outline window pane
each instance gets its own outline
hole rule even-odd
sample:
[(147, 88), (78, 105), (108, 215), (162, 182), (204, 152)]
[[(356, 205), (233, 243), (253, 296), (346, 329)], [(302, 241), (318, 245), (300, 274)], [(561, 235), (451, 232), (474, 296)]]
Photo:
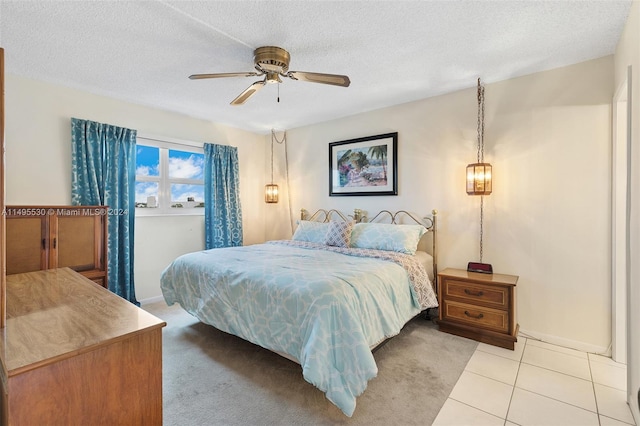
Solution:
[(136, 158), (136, 175), (141, 176), (159, 176), (159, 147), (154, 147), (141, 145), (137, 145)]
[(136, 194), (135, 196), (136, 204), (136, 208), (157, 207), (158, 193), (158, 188), (159, 184), (156, 182), (136, 182), (135, 187)]
[(172, 178), (200, 179), (204, 179), (204, 154), (203, 154), (174, 150), (169, 149), (169, 177)]
[(177, 208), (200, 207), (204, 207), (204, 185), (175, 184), (171, 184), (171, 206)]

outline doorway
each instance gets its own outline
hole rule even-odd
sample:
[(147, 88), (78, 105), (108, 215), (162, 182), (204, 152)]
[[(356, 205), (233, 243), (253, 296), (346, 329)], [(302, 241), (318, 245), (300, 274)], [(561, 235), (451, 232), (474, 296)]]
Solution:
[(612, 359), (617, 362), (627, 364), (627, 294), (629, 275), (629, 263), (630, 243), (629, 239), (630, 219), (630, 189), (631, 167), (629, 154), (631, 146), (631, 118), (630, 89), (631, 67), (627, 71), (627, 77), (617, 90), (613, 100), (612, 169), (612, 209), (611, 213), (612, 223), (611, 271), (612, 287)]

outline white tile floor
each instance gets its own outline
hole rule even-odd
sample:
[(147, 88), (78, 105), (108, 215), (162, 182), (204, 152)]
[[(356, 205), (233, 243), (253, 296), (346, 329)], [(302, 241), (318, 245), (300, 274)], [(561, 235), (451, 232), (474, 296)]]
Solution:
[(480, 343), (434, 422), (435, 426), (450, 425), (462, 426), (485, 425), (523, 426), (530, 425), (595, 426), (636, 425), (625, 399), (626, 379), (626, 366), (614, 362), (608, 358), (519, 337), (514, 351), (504, 349)]

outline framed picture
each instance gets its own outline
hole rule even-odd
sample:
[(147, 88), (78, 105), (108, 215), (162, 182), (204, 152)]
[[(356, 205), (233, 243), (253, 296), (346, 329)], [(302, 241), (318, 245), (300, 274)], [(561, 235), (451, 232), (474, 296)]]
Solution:
[(395, 195), (397, 195), (397, 144), (398, 132), (390, 133), (348, 140), (329, 143), (329, 196)]

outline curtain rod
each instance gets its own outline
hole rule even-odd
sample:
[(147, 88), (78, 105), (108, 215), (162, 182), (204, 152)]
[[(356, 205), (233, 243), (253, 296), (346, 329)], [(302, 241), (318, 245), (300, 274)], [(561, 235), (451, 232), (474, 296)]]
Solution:
[(137, 138), (142, 139), (164, 143), (169, 144), (173, 144), (194, 147), (203, 148), (204, 142), (198, 142), (180, 139), (154, 135), (142, 133), (138, 132)]

